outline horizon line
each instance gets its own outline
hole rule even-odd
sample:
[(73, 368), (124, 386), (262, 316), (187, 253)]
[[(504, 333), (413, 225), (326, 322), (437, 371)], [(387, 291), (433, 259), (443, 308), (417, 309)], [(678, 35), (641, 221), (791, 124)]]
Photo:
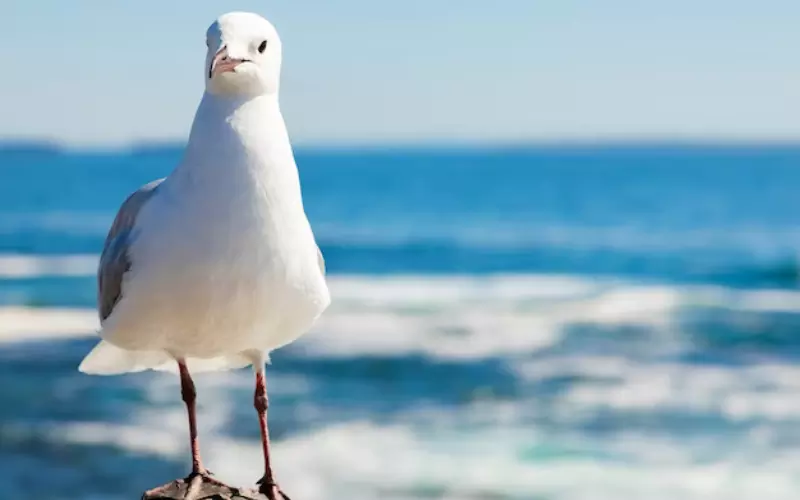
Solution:
[[(663, 136), (665, 137), (608, 137), (564, 138), (494, 141), (456, 140), (426, 141), (397, 141), (375, 142), (335, 141), (298, 141), (291, 143), (294, 149), (300, 151), (342, 151), (431, 150), (508, 150), (574, 148), (756, 148), (772, 147), (785, 148), (800, 148), (800, 138), (744, 138), (730, 137), (686, 138)], [(61, 153), (102, 153), (135, 152), (184, 148), (186, 139), (157, 139), (104, 144), (79, 144), (49, 138), (0, 138), (0, 152), (12, 150), (20, 150)]]

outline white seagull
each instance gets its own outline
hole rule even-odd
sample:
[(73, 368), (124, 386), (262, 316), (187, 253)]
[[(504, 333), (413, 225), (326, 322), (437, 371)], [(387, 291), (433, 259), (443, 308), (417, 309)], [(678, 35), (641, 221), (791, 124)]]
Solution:
[(298, 173), (278, 99), (282, 49), (276, 29), (265, 19), (253, 13), (231, 12), (220, 17), (207, 29), (207, 54), (205, 66), (205, 91), (197, 111), (182, 161), (167, 178), (151, 182), (132, 194), (121, 207), (107, 237), (98, 270), (101, 341), (81, 363), (81, 372), (106, 375), (148, 370), (178, 370), (188, 414), (193, 465), (191, 477), (209, 478), (199, 454), (195, 409), (195, 389), (190, 372), (231, 369), (252, 365), (256, 375), (254, 403), (259, 417), (265, 465), (260, 491), (273, 500), (281, 493), (274, 481), (270, 464), (264, 367), (268, 352), (291, 342), (306, 332), (330, 303), (323, 260), (304, 210)]

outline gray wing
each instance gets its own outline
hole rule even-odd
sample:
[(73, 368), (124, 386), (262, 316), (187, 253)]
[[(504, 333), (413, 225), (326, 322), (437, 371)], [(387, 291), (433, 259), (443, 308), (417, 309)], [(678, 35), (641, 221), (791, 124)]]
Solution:
[(101, 257), (98, 272), (98, 310), (102, 321), (108, 318), (121, 297), (123, 276), (131, 267), (128, 252), (131, 240), (131, 234), (138, 215), (141, 209), (157, 190), (164, 179), (159, 179), (144, 186), (129, 196), (121, 206), (109, 231)]

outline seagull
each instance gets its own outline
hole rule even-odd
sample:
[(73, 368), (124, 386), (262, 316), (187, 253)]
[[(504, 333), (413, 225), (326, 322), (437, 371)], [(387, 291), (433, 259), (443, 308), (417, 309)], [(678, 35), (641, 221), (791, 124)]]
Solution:
[(264, 369), (269, 352), (291, 342), (306, 333), (331, 302), (325, 278), (325, 264), (304, 209), (298, 172), (278, 99), (282, 49), (279, 35), (271, 23), (257, 14), (233, 11), (218, 18), (206, 32), (205, 90), (197, 110), (182, 160), (169, 176), (145, 185), (125, 199), (108, 233), (98, 268), (98, 306), (101, 340), (85, 358), (78, 369), (89, 374), (108, 375), (153, 370), (176, 371), (180, 377), (182, 398), (187, 408), (192, 460), (192, 477), (212, 481), (201, 459), (197, 434), (196, 393), (191, 373), (253, 366), (255, 373), (254, 403), (260, 427), (265, 469), (258, 490), (272, 500), (284, 495), (273, 478), (267, 422), (268, 402)]

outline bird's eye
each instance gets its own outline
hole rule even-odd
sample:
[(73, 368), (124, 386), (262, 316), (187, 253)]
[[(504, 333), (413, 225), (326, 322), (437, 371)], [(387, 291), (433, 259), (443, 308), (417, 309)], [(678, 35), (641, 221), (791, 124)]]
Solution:
[(263, 41), (262, 41), (258, 48), (258, 52), (262, 54), (265, 50), (267, 46), (267, 41), (265, 40)]

